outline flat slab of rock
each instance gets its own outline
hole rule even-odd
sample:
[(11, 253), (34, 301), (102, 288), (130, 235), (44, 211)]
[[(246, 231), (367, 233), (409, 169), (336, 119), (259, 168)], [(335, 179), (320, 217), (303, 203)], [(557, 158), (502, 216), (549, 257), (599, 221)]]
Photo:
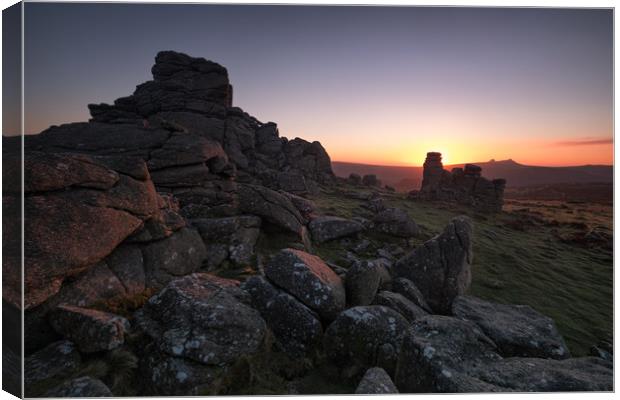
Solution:
[(204, 273), (195, 273), (170, 282), (161, 292), (150, 298), (143, 308), (134, 315), (139, 325), (155, 342), (159, 350), (174, 356), (188, 358), (207, 365), (217, 365), (231, 363), (244, 356), (254, 354), (260, 347), (266, 334), (266, 324), (258, 312), (244, 303), (249, 296), (241, 290), (237, 281), (220, 278)]
[(397, 261), (394, 267), (395, 276), (410, 279), (422, 293), (424, 298), (435, 312), (442, 314), (450, 314), (452, 302), (454, 298), (465, 293), (471, 283), (471, 264), (473, 256), (472, 243), (473, 230), (471, 220), (467, 217), (462, 216), (452, 219), (441, 234), (431, 239)]
[(80, 377), (70, 380), (52, 389), (45, 394), (45, 397), (109, 397), (114, 396), (110, 390), (103, 382), (98, 379), (87, 376)]
[(302, 356), (309, 355), (321, 342), (323, 331), (319, 316), (292, 296), (276, 288), (264, 278), (259, 276), (254, 276), (244, 282), (243, 287), (252, 297), (252, 306), (258, 309), (276, 338), (277, 344), (282, 350), (292, 356)]
[(460, 296), (455, 299), (452, 307), (454, 315), (459, 318), (469, 320), (480, 326), (484, 333), (496, 343), (499, 353), (506, 357), (533, 357), (563, 359), (570, 357), (570, 352), (552, 319), (539, 313), (527, 305), (508, 305), (488, 302), (472, 296)]
[(356, 221), (350, 220), (344, 218), (332, 216), (321, 216), (312, 220), (308, 226), (312, 236), (313, 242), (322, 243), (336, 239), (353, 235), (358, 233), (364, 230), (364, 227)]
[(336, 364), (350, 368), (355, 366), (364, 367), (378, 366), (393, 373), (402, 338), (410, 324), (402, 315), (387, 307), (374, 305), (372, 306), (361, 306), (350, 308), (342, 312), (335, 321), (331, 323), (325, 332), (323, 342), (326, 353)]
[(346, 301), (344, 285), (340, 277), (318, 257), (299, 250), (289, 249), (284, 249), (274, 256), (265, 267), (265, 273), (267, 278), (276, 285), (292, 295), (305, 305), (317, 313), (322, 318), (326, 320), (332, 320), (344, 309)]
[(81, 352), (88, 353), (110, 350), (118, 347), (124, 343), (124, 336), (129, 331), (130, 325), (128, 320), (120, 316), (113, 314), (96, 310), (67, 305), (60, 305), (50, 313), (49, 319), (52, 326), (59, 334), (75, 342)]
[(354, 394), (397, 394), (398, 390), (385, 370), (381, 368), (375, 367), (367, 370), (359, 384)]
[(402, 295), (415, 304), (426, 311), (432, 313), (430, 306), (428, 305), (419, 289), (415, 285), (413, 282), (408, 279), (404, 278), (397, 278), (392, 281), (392, 291), (393, 291)]
[(266, 221), (271, 223), (285, 230), (301, 235), (302, 227), (306, 222), (298, 210), (287, 197), (275, 191), (262, 186), (240, 184), (238, 187), (238, 197), (240, 209), (244, 212), (260, 216)]

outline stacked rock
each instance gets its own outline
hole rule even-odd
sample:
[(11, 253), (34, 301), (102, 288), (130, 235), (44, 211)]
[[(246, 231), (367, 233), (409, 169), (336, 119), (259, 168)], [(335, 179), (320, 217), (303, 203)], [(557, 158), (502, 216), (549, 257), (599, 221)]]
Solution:
[(427, 191), (431, 190), (437, 186), (441, 180), (444, 171), (443, 169), (442, 158), (441, 153), (437, 152), (428, 152), (426, 158), (424, 165), (422, 188), (423, 191)]

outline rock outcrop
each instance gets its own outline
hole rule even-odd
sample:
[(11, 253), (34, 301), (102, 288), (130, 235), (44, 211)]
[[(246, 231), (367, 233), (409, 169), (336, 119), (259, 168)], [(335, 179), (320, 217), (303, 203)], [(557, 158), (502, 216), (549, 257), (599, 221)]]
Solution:
[(451, 172), (443, 169), (440, 152), (428, 152), (424, 165), (422, 186), (419, 192), (412, 192), (412, 197), (428, 200), (450, 201), (472, 206), (477, 209), (484, 212), (500, 212), (503, 205), (503, 196), (506, 180), (502, 179), (489, 180), (481, 176), (482, 168), (472, 164), (467, 164), (462, 168), (453, 168)]

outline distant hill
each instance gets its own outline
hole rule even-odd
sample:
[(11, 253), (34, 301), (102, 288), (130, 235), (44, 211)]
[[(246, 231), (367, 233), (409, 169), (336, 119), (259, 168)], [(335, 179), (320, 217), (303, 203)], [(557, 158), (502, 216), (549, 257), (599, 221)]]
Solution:
[[(507, 179), (507, 187), (520, 187), (538, 185), (564, 183), (613, 183), (613, 167), (606, 165), (590, 165), (567, 167), (545, 167), (522, 165), (510, 159), (498, 161), (478, 162), (472, 163), (482, 167), (482, 175), (490, 179), (503, 178)], [(421, 184), (423, 168), (419, 167), (369, 165), (334, 161), (332, 167), (336, 175), (346, 177), (351, 173), (363, 174), (376, 174), (384, 183), (394, 187), (400, 191), (405, 191), (419, 188)], [(455, 167), (461, 167), (465, 164), (456, 164), (443, 166), (448, 170)]]

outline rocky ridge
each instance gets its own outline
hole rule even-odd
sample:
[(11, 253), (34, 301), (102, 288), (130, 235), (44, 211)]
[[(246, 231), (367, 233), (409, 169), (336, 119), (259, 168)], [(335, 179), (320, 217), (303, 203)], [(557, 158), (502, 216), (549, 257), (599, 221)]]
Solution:
[[(466, 296), (471, 280), (473, 223), (466, 216), (453, 219), (440, 234), (419, 245), (382, 247), (374, 259), (350, 255), (351, 264), (342, 266), (313, 254), (315, 246), (350, 241), (352, 250), (361, 254), (370, 246), (358, 237), (371, 229), (406, 244), (421, 231), (404, 210), (384, 207), (379, 196), (366, 197), (371, 218), (322, 215), (306, 196), (334, 182), (328, 155), (319, 143), (281, 138), (274, 123), (263, 123), (232, 105), (232, 90), (226, 69), (216, 63), (174, 52), (160, 52), (152, 69), (153, 80), (138, 86), (132, 95), (118, 99), (111, 105), (89, 105), (92, 121), (53, 127), (26, 140), (25, 162), (26, 254), (25, 288), (26, 396), (193, 395), (242, 393), (245, 388), (256, 387), (262, 373), (287, 382), (285, 393), (297, 393), (296, 381), (317, 368), (334, 368), (334, 375), (359, 393), (590, 390), (613, 390), (612, 364), (602, 358), (572, 358), (552, 320), (527, 307), (496, 304)], [(19, 306), (20, 293), (10, 289), (19, 282), (18, 256), (10, 254), (3, 270), (5, 307)], [(266, 254), (258, 250), (261, 241), (276, 240), (274, 252)], [(19, 201), (18, 194), (4, 190), (5, 207)], [(378, 190), (379, 183), (369, 175), (359, 182)], [(6, 233), (12, 226), (5, 218)]]

